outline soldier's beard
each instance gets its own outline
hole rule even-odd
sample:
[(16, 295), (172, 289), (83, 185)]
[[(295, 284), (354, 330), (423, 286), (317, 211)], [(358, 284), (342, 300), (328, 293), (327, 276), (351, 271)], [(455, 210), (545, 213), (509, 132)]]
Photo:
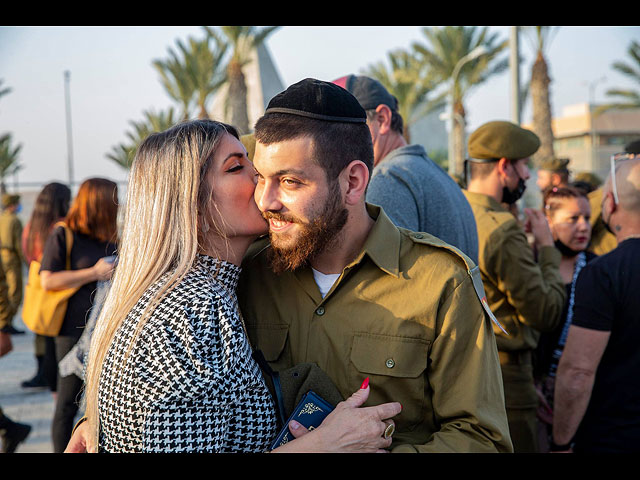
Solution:
[(330, 248), (337, 239), (348, 219), (348, 212), (342, 203), (339, 192), (331, 191), (322, 212), (307, 223), (302, 222), (293, 216), (271, 212), (266, 212), (262, 215), (268, 220), (269, 218), (296, 223), (300, 227), (292, 245), (288, 246), (279, 241), (278, 235), (270, 233), (271, 247), (268, 251), (267, 257), (271, 268), (277, 275), (289, 270), (293, 271), (307, 265), (315, 256)]

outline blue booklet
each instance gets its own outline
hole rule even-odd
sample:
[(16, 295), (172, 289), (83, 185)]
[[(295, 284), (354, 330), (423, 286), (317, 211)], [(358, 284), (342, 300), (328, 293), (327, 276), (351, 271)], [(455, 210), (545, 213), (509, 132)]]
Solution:
[(304, 396), (296, 407), (278, 435), (272, 443), (270, 449), (272, 450), (287, 443), (295, 438), (289, 431), (288, 425), (291, 420), (295, 420), (304, 426), (309, 430), (312, 430), (320, 425), (324, 419), (334, 408), (333, 406), (312, 391), (308, 391)]

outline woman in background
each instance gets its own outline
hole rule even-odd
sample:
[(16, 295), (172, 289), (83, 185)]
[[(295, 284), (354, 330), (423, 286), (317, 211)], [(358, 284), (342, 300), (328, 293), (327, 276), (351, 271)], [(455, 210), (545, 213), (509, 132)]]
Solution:
[[(97, 281), (110, 279), (114, 264), (104, 259), (116, 253), (117, 233), (118, 189), (114, 182), (101, 178), (90, 178), (82, 183), (64, 221), (73, 234), (73, 244), (70, 256), (70, 270), (66, 269), (67, 259), (65, 233), (65, 228), (61, 226), (55, 228), (45, 243), (40, 272), (42, 287), (46, 290), (59, 290), (68, 288), (79, 287), (75, 294), (69, 298), (67, 308), (60, 332), (55, 339), (56, 359), (58, 363), (71, 349), (80, 337), (87, 320), (87, 315), (92, 306)], [(58, 374), (57, 385), (57, 396), (52, 428), (53, 445), (55, 454), (63, 452), (71, 436), (74, 419), (79, 407), (79, 397), (83, 384), (81, 379), (74, 375), (62, 377)]]
[(559, 270), (566, 286), (567, 300), (562, 316), (562, 321), (554, 331), (541, 334), (536, 352), (535, 373), (539, 390), (543, 396), (539, 417), (545, 425), (546, 434), (551, 433), (555, 375), (573, 314), (573, 305), (576, 280), (582, 268), (597, 255), (587, 251), (591, 238), (591, 228), (590, 219), (591, 211), (589, 201), (584, 192), (573, 187), (554, 187), (545, 193), (543, 200), (543, 209), (555, 241), (555, 245), (562, 255)]
[[(30, 219), (23, 230), (22, 235), (22, 248), (27, 268), (32, 261), (40, 261), (43, 253), (44, 244), (56, 223), (64, 218), (68, 212), (71, 196), (71, 191), (67, 186), (57, 182), (53, 182), (46, 185), (37, 196)], [(56, 371), (55, 347), (53, 338), (36, 334), (34, 342), (37, 370), (35, 376), (21, 383), (22, 388), (48, 387), (52, 392), (56, 391), (57, 376)]]

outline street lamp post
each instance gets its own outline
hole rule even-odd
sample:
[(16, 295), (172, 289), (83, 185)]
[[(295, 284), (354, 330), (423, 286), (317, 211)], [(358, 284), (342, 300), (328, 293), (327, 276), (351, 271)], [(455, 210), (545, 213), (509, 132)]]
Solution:
[(510, 59), (509, 61), (511, 73), (511, 84), (512, 102), (511, 107), (512, 111), (511, 116), (514, 123), (520, 125), (521, 121), (520, 100), (520, 83), (519, 79), (520, 75), (519, 68), (519, 26), (513, 26), (511, 31), (510, 40)]
[(450, 99), (450, 113), (449, 118), (450, 126), (448, 152), (449, 162), (448, 169), (450, 174), (460, 173), (456, 171), (457, 164), (455, 156), (455, 145), (454, 130), (456, 121), (454, 111), (455, 87), (457, 78), (462, 67), (467, 63), (486, 53), (487, 49), (484, 45), (479, 45), (469, 53), (460, 59), (455, 66), (451, 76)]
[(67, 134), (67, 163), (69, 184), (69, 188), (73, 189), (73, 150), (72, 133), (71, 118), (70, 95), (70, 71), (65, 71), (64, 74), (66, 116)]

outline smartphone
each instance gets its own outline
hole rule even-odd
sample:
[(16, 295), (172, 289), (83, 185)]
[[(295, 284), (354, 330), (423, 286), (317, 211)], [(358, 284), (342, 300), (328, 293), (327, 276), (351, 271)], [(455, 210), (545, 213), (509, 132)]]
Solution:
[(117, 259), (118, 258), (114, 255), (109, 256), (103, 257), (104, 261), (108, 263), (114, 263)]

